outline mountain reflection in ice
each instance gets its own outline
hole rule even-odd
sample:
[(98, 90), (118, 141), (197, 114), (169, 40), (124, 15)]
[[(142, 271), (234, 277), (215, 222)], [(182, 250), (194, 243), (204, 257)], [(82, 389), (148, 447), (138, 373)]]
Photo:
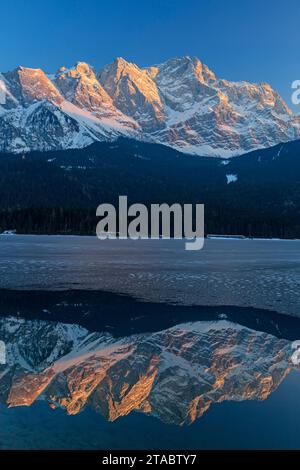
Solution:
[(190, 424), (207, 412), (213, 404), (225, 401), (266, 400), (295, 366), (291, 362), (292, 340), (277, 336), (267, 331), (259, 331), (224, 318), (200, 321), (183, 321), (161, 330), (116, 336), (106, 331), (92, 331), (80, 325), (8, 316), (0, 318), (0, 339), (6, 343), (7, 364), (0, 366), (0, 402), (9, 407), (30, 406), (38, 399), (47, 402), (51, 408), (62, 408), (69, 414), (76, 414), (89, 407), (111, 422), (134, 411), (155, 416), (165, 423), (180, 425)]

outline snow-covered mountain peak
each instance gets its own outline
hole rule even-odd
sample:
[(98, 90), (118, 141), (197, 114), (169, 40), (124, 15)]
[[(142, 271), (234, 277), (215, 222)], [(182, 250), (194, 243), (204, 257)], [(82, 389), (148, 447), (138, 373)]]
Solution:
[(54, 80), (56, 85), (66, 99), (79, 106), (90, 111), (100, 111), (102, 106), (112, 106), (112, 101), (98, 81), (94, 72), (90, 66), (82, 62), (78, 62), (72, 69), (60, 68)]
[(77, 61), (74, 67), (74, 68), (78, 74), (84, 75), (89, 78), (94, 79), (96, 78), (95, 75), (93, 67), (89, 65), (89, 64), (85, 62), (79, 61), (78, 63)]
[(292, 116), (292, 112), (280, 96), (270, 85), (266, 83), (254, 84), (243, 81), (241, 82), (231, 82), (223, 79), (218, 81), (218, 88), (227, 95), (230, 101), (241, 108), (244, 107), (260, 110), (273, 110), (279, 114), (283, 114), (287, 116)]
[(42, 70), (19, 67), (12, 71), (4, 74), (0, 78), (1, 85), (0, 124), (0, 150), (14, 152), (27, 152), (33, 149), (43, 151), (55, 149), (81, 148), (89, 145), (96, 141), (112, 140), (121, 135), (135, 137), (138, 125), (114, 107), (112, 101), (100, 84), (91, 68), (87, 64), (79, 63), (72, 69), (61, 68), (55, 76), (45, 74)]
[(141, 69), (136, 65), (128, 62), (121, 58), (117, 58), (113, 63), (106, 66), (100, 71), (98, 76), (100, 82), (112, 99), (115, 106), (125, 114), (135, 119), (145, 132), (150, 132), (163, 126), (165, 118), (163, 108), (163, 103), (157, 86), (146, 69)]
[(47, 100), (56, 104), (60, 104), (63, 100), (63, 99), (56, 87), (41, 69), (36, 69), (19, 66), (14, 71), (3, 74), (7, 82), (9, 90), (12, 96), (14, 96), (15, 100), (22, 105), (27, 105), (33, 102)]
[(121, 71), (125, 71), (131, 69), (137, 69), (138, 67), (137, 65), (128, 61), (121, 57), (116, 57), (112, 63), (111, 65), (121, 72)]
[[(89, 112), (101, 123), (106, 126), (110, 126), (118, 132), (130, 133), (137, 130), (139, 126), (129, 117), (125, 115), (115, 107), (111, 98), (107, 93), (99, 82), (93, 69), (89, 64), (82, 62), (77, 62), (72, 69), (60, 68), (55, 77), (54, 81), (57, 87), (66, 100), (83, 110)], [(81, 117), (85, 114), (82, 112)]]
[(67, 68), (63, 66), (59, 68), (56, 74), (55, 78), (57, 78), (61, 76), (68, 76), (76, 78), (82, 78), (84, 77), (92, 80), (96, 80), (96, 76), (93, 67), (88, 64), (89, 63), (82, 62), (78, 61), (80, 62), (76, 62), (74, 66), (70, 68)]
[(213, 82), (217, 80), (215, 74), (204, 64), (196, 57), (186, 56), (181, 57), (176, 57), (168, 60), (157, 67), (159, 71), (157, 78), (164, 77), (173, 78), (181, 80), (184, 78), (188, 78), (190, 80), (196, 80), (202, 83), (206, 83)]
[[(96, 140), (113, 139), (120, 135), (130, 136), (141, 140), (161, 143), (185, 152), (203, 156), (231, 157), (257, 149), (300, 138), (300, 117), (295, 116), (278, 93), (267, 83), (253, 84), (245, 81), (235, 82), (217, 78), (213, 71), (196, 57), (184, 56), (172, 58), (160, 64), (147, 67), (140, 67), (119, 57), (96, 73), (92, 66), (84, 62), (78, 62), (71, 68), (61, 67), (56, 74), (46, 74), (40, 69), (18, 67), (14, 70), (0, 75), (0, 149), (7, 151), (19, 151), (20, 146), (30, 150), (45, 150), (45, 145), (40, 142), (49, 141), (49, 149), (67, 148), (64, 138), (40, 135), (47, 126), (45, 122), (35, 123), (36, 134), (33, 140), (28, 134), (28, 130), (23, 127), (26, 120), (26, 109), (36, 103), (50, 102), (57, 107), (57, 114), (64, 113), (77, 123), (78, 131), (64, 130), (74, 137), (73, 147), (83, 146)], [(89, 138), (80, 140), (87, 130)]]

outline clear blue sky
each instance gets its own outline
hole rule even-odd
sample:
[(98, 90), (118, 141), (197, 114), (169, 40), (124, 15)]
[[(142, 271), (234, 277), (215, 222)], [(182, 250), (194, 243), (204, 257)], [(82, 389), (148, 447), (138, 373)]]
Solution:
[(47, 71), (54, 71), (61, 65), (69, 66), (80, 59), (99, 68), (119, 55), (142, 66), (158, 63), (170, 57), (181, 55), (196, 55), (219, 76), (231, 80), (266, 81), (279, 91), (290, 106), (291, 82), (300, 78), (300, 0), (109, 0), (105, 1), (99, 0), (10, 0), (0, 1), (1, 15), (0, 42), (1, 46), (0, 71), (6, 71), (20, 65), (42, 68)]

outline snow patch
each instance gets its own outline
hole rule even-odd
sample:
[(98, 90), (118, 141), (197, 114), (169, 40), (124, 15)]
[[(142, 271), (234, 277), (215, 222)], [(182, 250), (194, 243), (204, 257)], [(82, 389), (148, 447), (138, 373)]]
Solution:
[(238, 176), (235, 174), (227, 174), (226, 176), (227, 180), (227, 184), (235, 183), (238, 179)]

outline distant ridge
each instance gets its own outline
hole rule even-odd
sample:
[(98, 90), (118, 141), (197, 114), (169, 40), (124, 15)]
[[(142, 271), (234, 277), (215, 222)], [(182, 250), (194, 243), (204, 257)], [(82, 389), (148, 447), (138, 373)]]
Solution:
[[(300, 238), (300, 141), (281, 144), (271, 148), (256, 151), (229, 160), (207, 157), (196, 157), (181, 153), (166, 146), (146, 143), (121, 138), (114, 142), (98, 142), (84, 149), (44, 152), (34, 152), (24, 155), (19, 155), (0, 153), (0, 231), (16, 229), (18, 233), (64, 233), (95, 234), (96, 221), (96, 207), (103, 202), (118, 204), (118, 195), (127, 194), (130, 203), (140, 202), (148, 205), (152, 203), (205, 203), (205, 234), (235, 234), (249, 237), (278, 238)], [(233, 173), (235, 180), (228, 178)]]

